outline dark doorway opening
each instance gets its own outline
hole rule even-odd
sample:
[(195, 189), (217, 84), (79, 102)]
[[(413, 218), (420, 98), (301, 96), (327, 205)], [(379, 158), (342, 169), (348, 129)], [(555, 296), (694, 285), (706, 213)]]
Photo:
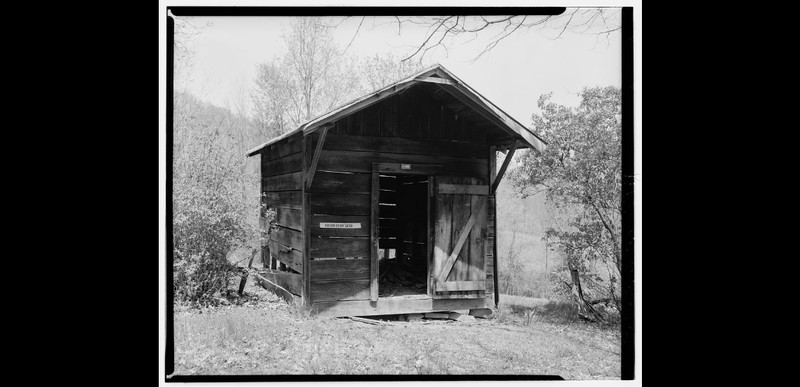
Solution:
[(379, 297), (387, 297), (428, 294), (429, 235), (429, 205), (428, 200), (429, 176), (393, 174), (381, 174), (379, 190), (379, 253), (378, 257), (379, 277), (378, 285)]

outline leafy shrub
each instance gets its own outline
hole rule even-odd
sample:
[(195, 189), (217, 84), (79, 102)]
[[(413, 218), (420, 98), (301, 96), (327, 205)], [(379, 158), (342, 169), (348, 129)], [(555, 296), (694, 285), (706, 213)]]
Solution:
[(238, 269), (226, 259), (228, 252), (238, 247), (249, 245), (254, 247), (258, 240), (258, 179), (253, 172), (247, 173), (244, 167), (245, 160), (233, 136), (235, 122), (230, 120), (200, 103), (190, 99), (179, 99), (176, 104), (175, 137), (173, 163), (173, 287), (175, 300), (198, 304), (214, 303), (216, 294), (223, 295), (227, 292), (229, 281), (238, 276)]

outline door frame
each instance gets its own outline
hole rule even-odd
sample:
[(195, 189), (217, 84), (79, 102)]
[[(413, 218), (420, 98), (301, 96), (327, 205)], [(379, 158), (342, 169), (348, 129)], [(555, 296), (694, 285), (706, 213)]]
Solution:
[(431, 224), (431, 192), (436, 175), (441, 175), (442, 165), (435, 164), (389, 163), (372, 162), (372, 169), (370, 234), (371, 240), (370, 269), (370, 300), (374, 302), (378, 301), (378, 281), (379, 223), (379, 204), (380, 174), (425, 175), (429, 176), (427, 202), (427, 222), (428, 248), (428, 268), (427, 295), (432, 296), (431, 279), (432, 247)]

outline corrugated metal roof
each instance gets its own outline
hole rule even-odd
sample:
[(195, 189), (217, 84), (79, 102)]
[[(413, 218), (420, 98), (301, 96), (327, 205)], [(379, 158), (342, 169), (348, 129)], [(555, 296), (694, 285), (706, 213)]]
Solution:
[[(423, 82), (443, 83), (442, 87), (451, 93), (467, 98), (483, 108), (482, 114), (490, 114), (503, 125), (497, 125), (520, 136), (524, 146), (536, 149), (541, 152), (546, 148), (546, 142), (501, 109), (489, 101), (441, 65), (436, 64), (408, 77), (346, 103), (339, 107), (316, 117), (304, 123), (295, 129), (283, 134), (247, 151), (247, 156), (252, 156), (265, 147), (291, 136), (301, 132), (307, 135), (323, 125), (360, 110), (418, 83)], [(439, 76), (443, 81), (430, 77), (433, 75)]]

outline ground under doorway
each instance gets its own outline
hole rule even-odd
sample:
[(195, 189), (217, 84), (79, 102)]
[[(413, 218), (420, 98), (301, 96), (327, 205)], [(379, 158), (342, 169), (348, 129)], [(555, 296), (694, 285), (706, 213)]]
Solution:
[(428, 252), (429, 220), (428, 196), (429, 180), (428, 176), (394, 174), (380, 175), (379, 208), (379, 279), (378, 283), (379, 297), (387, 297), (422, 294), (428, 294), (428, 272), (429, 256)]

